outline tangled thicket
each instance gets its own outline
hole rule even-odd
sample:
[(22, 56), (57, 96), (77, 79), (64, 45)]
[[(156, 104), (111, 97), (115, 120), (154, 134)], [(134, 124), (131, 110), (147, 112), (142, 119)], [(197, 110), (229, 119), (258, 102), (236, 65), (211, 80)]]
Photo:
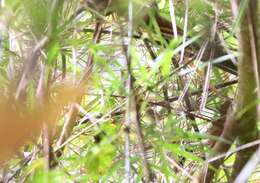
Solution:
[(257, 166), (259, 162), (258, 137), (258, 99), (260, 95), (259, 63), (260, 59), (260, 3), (256, 0), (247, 1), (231, 0), (212, 1), (206, 0), (162, 1), (145, 0), (141, 2), (137, 0), (41, 0), (2, 0), (0, 15), (0, 135), (0, 146), (1, 178), (2, 182), (180, 182), (256, 182), (259, 178)]

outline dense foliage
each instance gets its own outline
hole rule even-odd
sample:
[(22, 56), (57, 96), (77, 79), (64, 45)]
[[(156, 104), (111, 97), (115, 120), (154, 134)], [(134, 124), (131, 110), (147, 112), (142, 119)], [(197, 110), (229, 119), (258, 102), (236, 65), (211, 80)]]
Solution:
[(0, 22), (0, 157), (2, 182), (157, 182), (256, 182), (260, 180), (257, 165), (260, 160), (250, 158), (259, 155), (258, 144), (258, 99), (260, 95), (259, 63), (260, 55), (260, 6), (257, 0), (246, 1), (229, 0), (185, 0), (181, 1), (167, 0), (154, 1), (150, 0), (68, 0), (1, 0)]

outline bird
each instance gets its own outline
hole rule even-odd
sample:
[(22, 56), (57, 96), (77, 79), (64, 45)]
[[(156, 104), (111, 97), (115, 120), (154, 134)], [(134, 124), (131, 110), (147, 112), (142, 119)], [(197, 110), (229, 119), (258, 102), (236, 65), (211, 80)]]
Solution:
[[(143, 21), (146, 25), (150, 25), (153, 18), (156, 22), (158, 26), (163, 37), (169, 42), (173, 37), (173, 29), (172, 22), (159, 14), (158, 8), (156, 2), (149, 3), (145, 1), (134, 1), (133, 6), (135, 11), (134, 16), (134, 21), (137, 25), (136, 27), (143, 25)], [(121, 17), (128, 18), (128, 0), (85, 0), (88, 7), (93, 10), (105, 16), (107, 16), (114, 13)], [(213, 60), (219, 57), (227, 55), (225, 48), (221, 45), (218, 37), (216, 35), (215, 39), (211, 40), (211, 41), (202, 58), (203, 61)], [(218, 63), (213, 63), (213, 65), (219, 68), (224, 71), (229, 73), (233, 75), (237, 75), (237, 67), (236, 63), (235, 63), (230, 60), (226, 60), (226, 61)], [(191, 45), (199, 50), (200, 44), (196, 42)], [(184, 31), (179, 27), (177, 27), (178, 34), (181, 35)], [(214, 53), (210, 54), (212, 47), (214, 47)]]
[[(110, 1), (111, 2), (113, 1), (109, 0), (111, 1), (107, 0), (87, 0), (85, 1), (87, 6), (91, 9), (103, 14), (107, 15), (111, 13), (109, 10), (106, 14), (105, 12), (107, 8), (112, 8), (111, 7)], [(110, 7), (109, 6), (110, 3)]]

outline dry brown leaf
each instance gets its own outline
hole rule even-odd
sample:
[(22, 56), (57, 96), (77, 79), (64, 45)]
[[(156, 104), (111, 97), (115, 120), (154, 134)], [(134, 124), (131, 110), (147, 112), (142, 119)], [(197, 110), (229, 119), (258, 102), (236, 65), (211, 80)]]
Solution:
[(3, 95), (5, 94), (0, 94), (1, 99), (0, 102), (0, 163), (2, 163), (10, 158), (22, 146), (27, 142), (31, 140), (35, 137), (40, 134), (43, 123), (47, 123), (50, 125), (54, 125), (63, 111), (65, 106), (70, 104), (75, 101), (75, 99), (79, 92), (83, 91), (77, 87), (72, 87), (68, 85), (58, 85), (60, 86), (53, 87), (49, 93), (48, 97), (45, 98), (41, 105), (36, 102), (32, 104), (17, 102), (14, 97), (10, 97), (12, 92), (9, 90), (9, 96)]

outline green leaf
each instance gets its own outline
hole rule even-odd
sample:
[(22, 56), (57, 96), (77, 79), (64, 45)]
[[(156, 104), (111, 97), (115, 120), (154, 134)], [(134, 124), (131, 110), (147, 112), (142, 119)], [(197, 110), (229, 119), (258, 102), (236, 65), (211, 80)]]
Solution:
[(173, 155), (177, 155), (187, 158), (187, 159), (201, 163), (205, 162), (204, 161), (204, 160), (197, 156), (185, 150), (186, 149), (182, 146), (177, 144), (162, 143), (164, 144), (162, 144), (164, 148), (165, 148), (173, 153)]
[(50, 65), (54, 64), (54, 61), (56, 61), (57, 57), (60, 53), (60, 47), (58, 42), (56, 41), (54, 41), (50, 43), (48, 47), (47, 56), (47, 63)]

